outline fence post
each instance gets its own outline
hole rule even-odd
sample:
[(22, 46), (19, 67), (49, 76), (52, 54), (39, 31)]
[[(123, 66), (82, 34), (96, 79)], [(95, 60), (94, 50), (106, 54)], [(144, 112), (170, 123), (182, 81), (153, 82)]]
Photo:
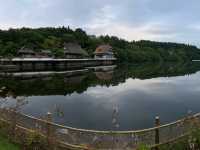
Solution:
[(11, 135), (13, 139), (13, 135), (15, 138), (15, 132), (17, 121), (17, 112), (14, 108), (14, 110), (10, 110), (11, 116), (12, 117), (11, 120), (12, 118), (11, 123)]
[[(159, 132), (159, 128), (158, 128), (156, 129), (155, 130), (155, 144), (159, 144), (160, 142)], [(156, 116), (155, 121), (155, 127), (161, 126), (160, 125), (160, 120), (159, 116)], [(155, 147), (155, 150), (159, 150), (159, 147)]]
[(48, 145), (51, 145), (52, 143), (51, 138), (51, 133), (52, 135), (51, 131), (52, 132), (51, 130), (51, 126), (50, 122), (52, 122), (52, 115), (49, 111), (47, 114), (47, 141)]

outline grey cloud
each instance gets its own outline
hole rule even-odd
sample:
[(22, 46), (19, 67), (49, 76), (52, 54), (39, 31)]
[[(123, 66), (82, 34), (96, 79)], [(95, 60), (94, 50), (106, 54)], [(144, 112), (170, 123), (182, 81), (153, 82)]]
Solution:
[(33, 27), (48, 26), (56, 26), (69, 25), (73, 27), (82, 27), (87, 30), (92, 34), (111, 34), (121, 36), (130, 40), (135, 39), (165, 40), (181, 42), (198, 43), (198, 38), (200, 38), (200, 25), (199, 21), (200, 17), (200, 0), (170, 0), (166, 1), (162, 0), (110, 0), (41, 0), (0, 0), (1, 5), (0, 8), (0, 27), (3, 28), (27, 26)]

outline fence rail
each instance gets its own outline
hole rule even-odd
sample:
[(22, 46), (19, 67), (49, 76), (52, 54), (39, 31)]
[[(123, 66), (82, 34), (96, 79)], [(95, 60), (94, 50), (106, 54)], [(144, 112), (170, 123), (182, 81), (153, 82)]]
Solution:
[(134, 131), (101, 131), (80, 129), (64, 126), (57, 124), (52, 122), (51, 114), (48, 114), (46, 119), (41, 119), (30, 116), (25, 114), (19, 113), (6, 109), (0, 109), (0, 118), (13, 123), (13, 126), (17, 126), (22, 127), (28, 130), (37, 131), (46, 137), (49, 142), (54, 140), (68, 147), (76, 149), (136, 149), (139, 145), (143, 144), (150, 147), (154, 147), (163, 143), (167, 143), (171, 141), (184, 136), (188, 134), (195, 125), (196, 121), (200, 120), (200, 113), (168, 124), (162, 125), (159, 124), (159, 120), (157, 117), (156, 126), (152, 128)]

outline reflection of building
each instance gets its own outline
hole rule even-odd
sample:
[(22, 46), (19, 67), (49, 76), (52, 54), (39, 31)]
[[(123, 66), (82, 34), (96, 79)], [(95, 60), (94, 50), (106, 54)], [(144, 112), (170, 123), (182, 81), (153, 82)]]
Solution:
[[(38, 95), (42, 96), (43, 95), (63, 95), (70, 94), (76, 91), (82, 92), (86, 90), (89, 85), (88, 84), (84, 84), (84, 79), (88, 77), (89, 70), (87, 69), (83, 69), (85, 70), (80, 70), (62, 71), (58, 72), (54, 71), (32, 72), (23, 72), (9, 73), (5, 74), (5, 77), (2, 73), (2, 79), (1, 76), (1, 72), (0, 75), (0, 87), (6, 86), (4, 87), (11, 87), (14, 92), (15, 92), (17, 96), (21, 96), (28, 95), (26, 96)], [(19, 87), (20, 84), (20, 89)], [(42, 84), (42, 89), (41, 87)], [(0, 95), (1, 97), (1, 92)]]
[(75, 84), (73, 85), (77, 84), (81, 84), (81, 83), (84, 79), (85, 77), (86, 79), (86, 75), (77, 75), (79, 76), (74, 76), (66, 77), (64, 78), (64, 82), (67, 84)]
[(109, 72), (95, 72), (96, 77), (101, 80), (111, 80), (113, 76), (113, 71)]
[(19, 54), (17, 55), (24, 58), (28, 58), (35, 57), (36, 54), (35, 53), (33, 50), (25, 47), (22, 47), (20, 50), (19, 49), (17, 54)]
[(84, 79), (85, 77), (86, 79), (87, 74), (86, 74), (88, 71), (88, 69), (84, 69), (82, 70), (78, 70), (70, 71), (66, 74), (65, 75), (64, 82), (68, 84), (80, 84)]
[(94, 53), (95, 57), (95, 59), (99, 59), (104, 58), (104, 59), (109, 58), (114, 58), (113, 48), (109, 45), (101, 45), (97, 47)]
[(94, 68), (96, 77), (101, 80), (111, 80), (113, 78), (114, 68), (117, 66), (105, 66), (103, 67), (98, 67)]
[(70, 59), (77, 59), (86, 58), (88, 57), (88, 53), (84, 50), (81, 48), (81, 46), (76, 43), (64, 43), (64, 52), (65, 58)]

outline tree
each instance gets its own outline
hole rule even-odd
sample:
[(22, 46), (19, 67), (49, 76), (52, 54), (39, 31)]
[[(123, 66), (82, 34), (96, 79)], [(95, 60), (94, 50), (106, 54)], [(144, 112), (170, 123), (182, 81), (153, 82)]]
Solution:
[(43, 44), (42, 45), (43, 48), (45, 49), (60, 48), (61, 46), (61, 39), (53, 36), (50, 36), (46, 39), (45, 39)]
[(79, 28), (77, 29), (76, 29), (74, 33), (76, 38), (76, 39), (80, 45), (84, 48), (87, 46), (88, 42), (88, 37), (86, 33), (86, 32)]
[(92, 57), (94, 50), (95, 52), (96, 47), (102, 44), (108, 44), (112, 46), (115, 54), (119, 62), (142, 62), (146, 61), (150, 62), (159, 61), (187, 61), (195, 59), (200, 59), (200, 50), (195, 46), (184, 44), (164, 42), (146, 41), (147, 40), (135, 41), (130, 42), (119, 38), (115, 36), (108, 36), (110, 35), (96, 37), (92, 35), (88, 35), (85, 31), (80, 28), (73, 30), (68, 27), (63, 27), (58, 28), (52, 27), (34, 29), (28, 28), (14, 29), (4, 30), (0, 30), (0, 55), (7, 56), (16, 56), (17, 50), (24, 46), (32, 48), (34, 51), (38, 51), (42, 49), (49, 49), (53, 51), (56, 55), (62, 57), (63, 53), (61, 49), (63, 49), (63, 42), (75, 42), (80, 44), (82, 48), (84, 48)]
[(62, 39), (63, 43), (66, 42), (76, 42), (76, 38), (73, 34), (69, 34), (67, 33), (65, 34), (64, 34)]

